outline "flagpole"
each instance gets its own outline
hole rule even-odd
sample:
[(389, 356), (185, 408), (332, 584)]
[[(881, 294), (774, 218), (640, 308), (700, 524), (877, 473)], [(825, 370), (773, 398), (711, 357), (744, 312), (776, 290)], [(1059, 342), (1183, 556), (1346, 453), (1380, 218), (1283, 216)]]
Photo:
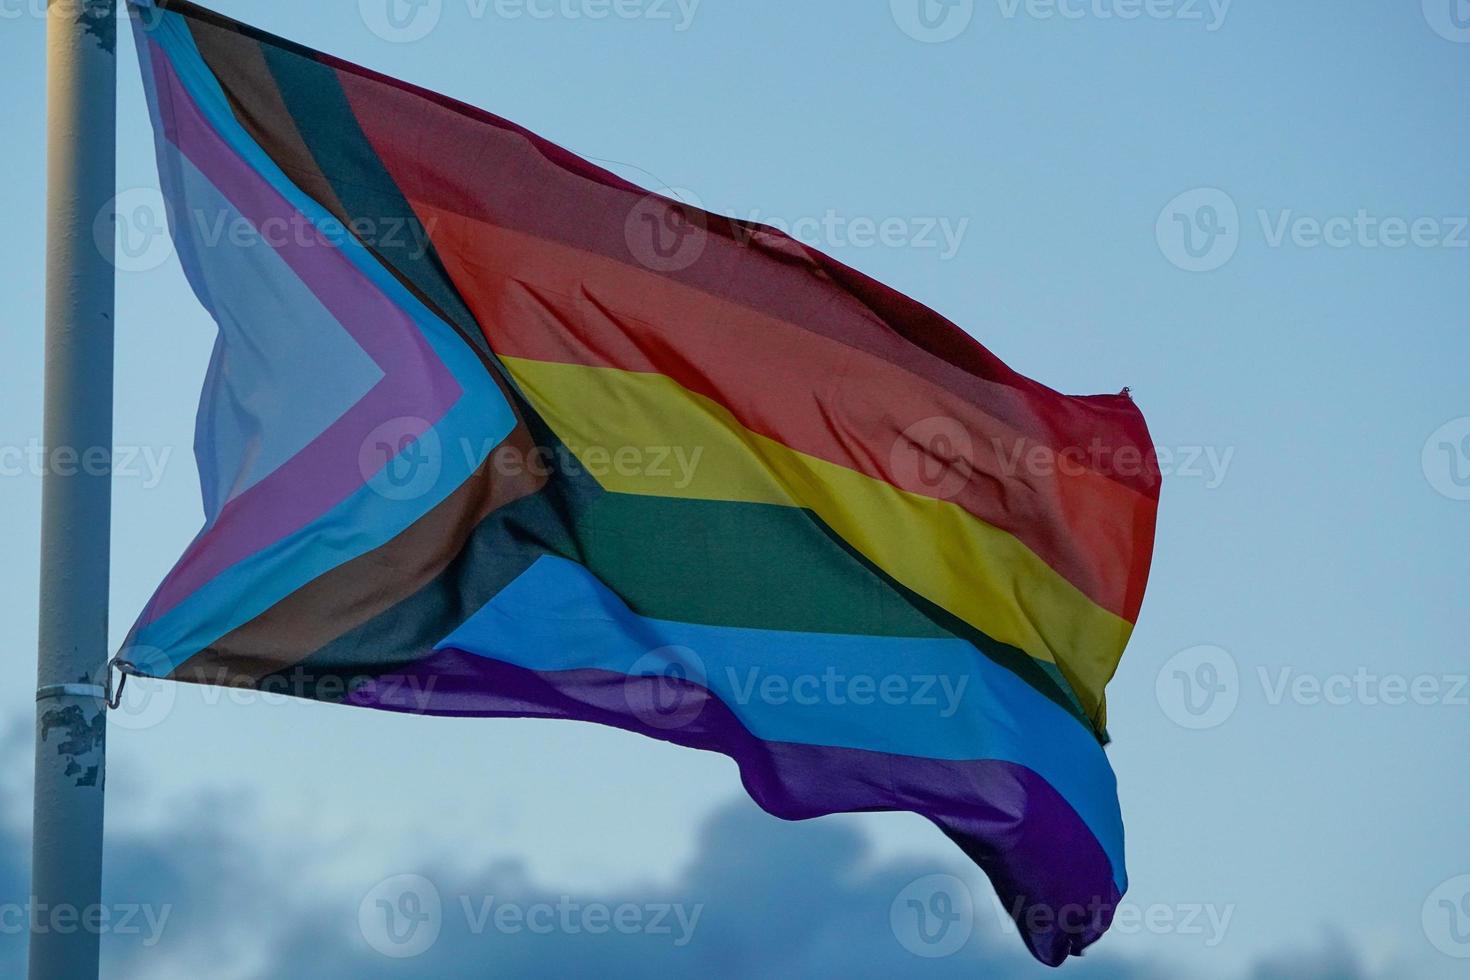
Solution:
[(104, 668), (107, 659), (113, 367), (114, 274), (111, 227), (94, 236), (96, 217), (105, 213), (115, 193), (115, 55), (117, 27), (112, 0), (51, 0), (47, 12), (47, 194), (44, 441), (46, 449), (42, 501), (36, 755), (29, 964), (29, 980), (87, 980), (98, 976), (99, 940), (106, 921), (101, 904), (105, 729)]

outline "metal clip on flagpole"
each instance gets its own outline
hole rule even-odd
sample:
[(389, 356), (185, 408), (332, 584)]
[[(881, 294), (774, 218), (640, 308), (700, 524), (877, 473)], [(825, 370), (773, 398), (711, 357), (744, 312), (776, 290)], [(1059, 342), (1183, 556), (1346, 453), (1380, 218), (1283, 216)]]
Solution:
[(37, 688), (36, 702), (73, 697), (99, 699), (109, 711), (119, 709), (127, 677), (136, 672), (135, 665), (118, 655), (108, 662), (104, 684), (76, 683), (67, 683), (47, 685)]
[[(119, 708), (128, 676), (136, 672), (133, 664), (117, 655), (109, 663), (107, 669), (106, 692), (106, 705), (109, 710), (115, 710)], [(115, 675), (117, 679), (116, 686), (112, 683)]]
[[(29, 980), (96, 980), (100, 931), (101, 887), (107, 684), (95, 684), (98, 668), (107, 661), (111, 468), (52, 466), (43, 477), (34, 818), (29, 948)], [(47, 5), (47, 186), (44, 443), (49, 455), (62, 451), (111, 457), (112, 432), (114, 273), (111, 234), (93, 236), (94, 223), (106, 222), (115, 198), (115, 117), (117, 20), (113, 0), (55, 0)]]

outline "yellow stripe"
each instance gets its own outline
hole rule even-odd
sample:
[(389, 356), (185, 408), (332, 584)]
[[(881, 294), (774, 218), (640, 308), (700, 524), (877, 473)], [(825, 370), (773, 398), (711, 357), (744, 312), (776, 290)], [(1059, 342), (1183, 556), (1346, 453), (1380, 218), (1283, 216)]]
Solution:
[(795, 450), (743, 427), (726, 409), (663, 375), (505, 357), (504, 362), (540, 415), (606, 490), (633, 494), (797, 506), (811, 510), (858, 551), (906, 587), (942, 607), (994, 639), (1060, 667), (1090, 717), (1101, 719), (1104, 690), (1131, 634), (1132, 625), (1093, 602), (1015, 537), (976, 518), (954, 503), (908, 493), (888, 483)]

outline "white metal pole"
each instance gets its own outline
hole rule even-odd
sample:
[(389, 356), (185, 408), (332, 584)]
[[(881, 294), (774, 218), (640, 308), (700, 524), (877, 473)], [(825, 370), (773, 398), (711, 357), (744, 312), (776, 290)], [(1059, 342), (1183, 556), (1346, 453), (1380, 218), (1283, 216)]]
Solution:
[(101, 922), (105, 706), (100, 687), (107, 661), (113, 365), (114, 272), (111, 235), (93, 235), (94, 224), (115, 196), (116, 21), (113, 0), (50, 0), (47, 15), (47, 197), (44, 439), (47, 459), (43, 479), (35, 792), (29, 971), (30, 980), (86, 980), (97, 977)]

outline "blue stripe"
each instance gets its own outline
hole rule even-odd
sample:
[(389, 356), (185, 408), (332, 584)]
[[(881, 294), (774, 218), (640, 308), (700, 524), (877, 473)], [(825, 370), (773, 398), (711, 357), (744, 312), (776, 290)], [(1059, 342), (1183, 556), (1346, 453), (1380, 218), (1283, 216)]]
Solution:
[(1069, 713), (962, 640), (853, 636), (686, 624), (639, 616), (582, 565), (547, 555), (536, 562), (435, 648), (453, 649), (541, 672), (594, 668), (631, 676), (666, 674), (699, 683), (719, 697), (752, 733), (763, 740), (850, 748), (945, 760), (996, 760), (1024, 766), (1044, 778), (1072, 805), (1106, 851), (1123, 892), (1123, 836), (1115, 779), (1101, 746)]

